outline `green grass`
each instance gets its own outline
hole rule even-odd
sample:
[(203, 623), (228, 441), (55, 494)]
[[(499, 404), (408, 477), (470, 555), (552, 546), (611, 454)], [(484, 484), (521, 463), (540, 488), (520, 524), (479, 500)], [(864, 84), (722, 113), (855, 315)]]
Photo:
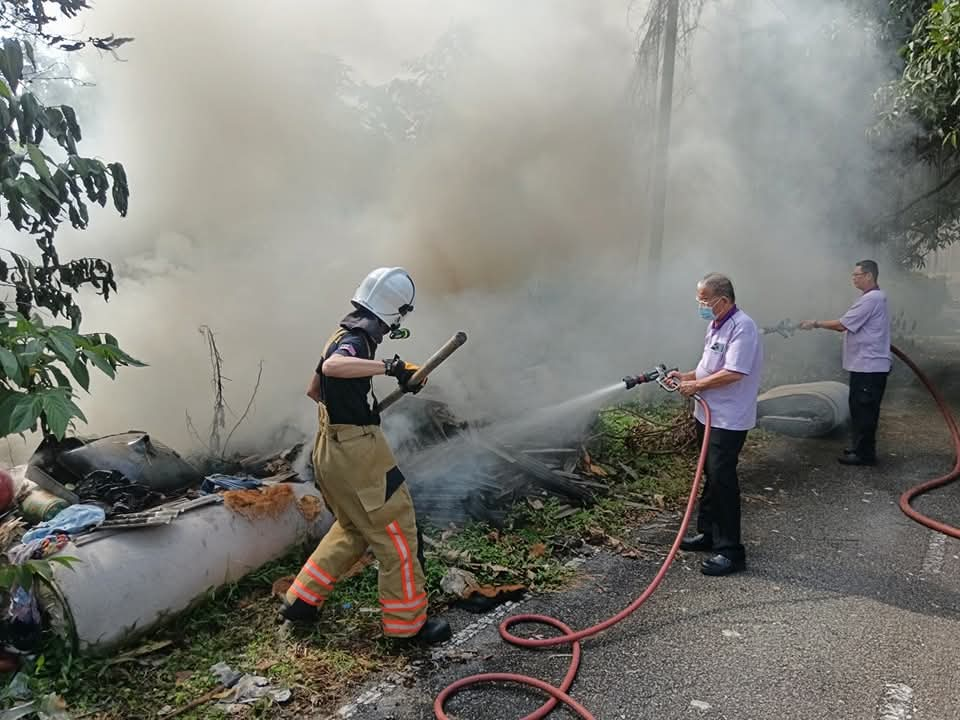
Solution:
[[(154, 654), (118, 663), (103, 659), (74, 657), (51, 637), (33, 669), (33, 689), (38, 695), (56, 692), (68, 700), (72, 714), (107, 720), (154, 718), (161, 707), (181, 708), (216, 686), (209, 667), (223, 661), (238, 671), (264, 675), (293, 690), (294, 699), (283, 707), (259, 705), (246, 717), (283, 718), (327, 715), (372, 672), (403, 665), (407, 659), (380, 636), (376, 568), (371, 566), (353, 578), (342, 581), (326, 603), (320, 621), (308, 631), (283, 632), (275, 620), (278, 600), (270, 596), (273, 581), (297, 573), (310, 548), (301, 548), (218, 591), (143, 642), (169, 641), (169, 645)], [(471, 571), (482, 584), (521, 584), (538, 592), (563, 587), (573, 574), (564, 564), (584, 539), (601, 535), (618, 537), (646, 518), (651, 508), (674, 507), (686, 498), (693, 466), (693, 447), (677, 452), (662, 451), (676, 431), (677, 405), (649, 408), (630, 406), (606, 410), (598, 417), (588, 449), (596, 480), (606, 483), (611, 491), (591, 505), (571, 512), (556, 499), (545, 499), (535, 507), (523, 502), (513, 509), (503, 530), (473, 523), (451, 534), (435, 528), (424, 528), (434, 543), (427, 548), (427, 584), (432, 607), (439, 612), (448, 600), (440, 589), (440, 580), (453, 565)], [(190, 720), (223, 716), (212, 702), (178, 717)]]

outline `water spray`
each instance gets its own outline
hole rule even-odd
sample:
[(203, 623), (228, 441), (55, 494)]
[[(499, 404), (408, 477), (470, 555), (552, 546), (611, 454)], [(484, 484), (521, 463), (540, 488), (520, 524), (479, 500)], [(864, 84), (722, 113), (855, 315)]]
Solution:
[[(525, 648), (538, 648), (570, 644), (571, 648), (571, 662), (566, 674), (558, 687), (533, 677), (512, 673), (492, 673), (473, 675), (457, 681), (446, 688), (434, 699), (434, 715), (439, 720), (450, 720), (444, 709), (446, 702), (454, 695), (469, 686), (494, 682), (506, 682), (536, 688), (550, 696), (549, 700), (522, 720), (539, 720), (547, 716), (561, 703), (585, 720), (595, 720), (595, 716), (581, 704), (568, 694), (579, 670), (581, 655), (580, 640), (596, 635), (624, 620), (644, 604), (662, 582), (674, 559), (689, 525), (701, 484), (710, 438), (711, 413), (708, 405), (698, 393), (692, 397), (703, 408), (705, 429), (696, 470), (681, 523), (671, 547), (656, 575), (644, 591), (628, 606), (612, 617), (584, 630), (576, 631), (557, 619), (544, 615), (530, 614), (508, 617), (499, 626), (500, 635), (508, 643)], [(669, 376), (670, 371), (662, 364), (647, 372), (623, 378), (622, 383), (629, 389), (648, 382), (657, 382), (666, 392), (677, 392), (680, 386), (679, 380)], [(526, 623), (547, 625), (563, 633), (552, 637), (523, 638), (511, 633), (511, 627)]]

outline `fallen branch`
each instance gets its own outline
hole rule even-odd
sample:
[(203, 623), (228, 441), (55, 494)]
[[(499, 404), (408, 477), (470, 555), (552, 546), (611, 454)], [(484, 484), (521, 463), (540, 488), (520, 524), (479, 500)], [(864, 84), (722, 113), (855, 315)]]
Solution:
[(214, 411), (210, 434), (210, 441), (209, 445), (213, 454), (220, 454), (220, 430), (225, 427), (225, 403), (223, 395), (223, 380), (222, 369), (223, 359), (217, 346), (213, 332), (207, 325), (199, 327), (199, 332), (207, 341), (213, 375), (211, 382), (214, 388)]
[(213, 454), (212, 450), (202, 438), (196, 428), (188, 411), (185, 411), (186, 423), (188, 431), (196, 440), (200, 444), (206, 446), (209, 452)]
[(162, 715), (163, 718), (173, 718), (184, 714), (211, 701), (227, 689), (223, 684), (218, 684), (216, 687), (184, 706), (166, 715)]
[(263, 362), (261, 359), (259, 366), (258, 374), (254, 389), (245, 410), (226, 438), (221, 455), (222, 457), (226, 457), (226, 450), (231, 438), (247, 416), (253, 404), (260, 386), (263, 368)]

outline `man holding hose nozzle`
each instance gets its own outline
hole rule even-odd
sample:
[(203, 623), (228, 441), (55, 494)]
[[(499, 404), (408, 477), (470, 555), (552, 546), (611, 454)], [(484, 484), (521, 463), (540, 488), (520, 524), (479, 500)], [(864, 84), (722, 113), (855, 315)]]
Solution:
[(838, 459), (841, 464), (859, 466), (876, 464), (876, 434), (881, 404), (892, 363), (890, 339), (890, 323), (886, 295), (878, 286), (878, 264), (871, 260), (864, 260), (857, 263), (852, 274), (852, 283), (862, 294), (839, 320), (802, 321), (798, 328), (805, 330), (822, 328), (843, 333), (843, 368), (850, 373), (849, 392), (849, 407), (851, 415), (852, 446)]
[(379, 268), (370, 273), (358, 288), (352, 300), (355, 310), (342, 319), (339, 329), (329, 339), (306, 394), (317, 403), (319, 426), (312, 454), (316, 482), (336, 520), (287, 591), (280, 616), (289, 621), (314, 621), (338, 579), (351, 569), (370, 546), (379, 563), (379, 588), (384, 635), (393, 638), (410, 638), (427, 643), (445, 642), (452, 634), (445, 620), (427, 617), (423, 544), (410, 491), (380, 428), (379, 412), (368, 403), (373, 376), (384, 375), (395, 377), (403, 391), (417, 393), (423, 384), (408, 385), (418, 367), (399, 359), (375, 360), (376, 349), (388, 332), (391, 338), (407, 336), (400, 326), (403, 317), (413, 310), (415, 287), (408, 273), (402, 268)]
[[(721, 576), (745, 570), (745, 549), (741, 542), (741, 517), (740, 492), (737, 468), (740, 453), (748, 432), (756, 423), (756, 403), (763, 363), (762, 347), (757, 326), (749, 316), (737, 307), (732, 281), (724, 275), (711, 272), (698, 283), (697, 294), (700, 316), (708, 322), (703, 353), (696, 370), (682, 373), (674, 371), (667, 375), (680, 381), (679, 390), (685, 396), (700, 395), (711, 411), (710, 437), (705, 467), (705, 480), (700, 502), (697, 523), (697, 534), (684, 538), (680, 546), (683, 550), (713, 552), (712, 556), (702, 563), (701, 570), (706, 575)], [(705, 431), (703, 410), (697, 404), (694, 412), (701, 444)]]

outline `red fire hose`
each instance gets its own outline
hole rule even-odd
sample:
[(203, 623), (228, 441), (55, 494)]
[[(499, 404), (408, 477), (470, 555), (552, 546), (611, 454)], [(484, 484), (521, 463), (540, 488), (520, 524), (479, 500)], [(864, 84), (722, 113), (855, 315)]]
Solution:
[(911, 488), (902, 494), (899, 501), (899, 508), (911, 519), (933, 530), (955, 538), (960, 538), (960, 528), (950, 526), (922, 514), (910, 506), (913, 499), (931, 490), (948, 484), (960, 477), (960, 429), (946, 401), (930, 380), (908, 356), (895, 346), (891, 346), (893, 353), (910, 368), (930, 393), (938, 407), (950, 432), (955, 454), (955, 462), (951, 471), (947, 474)]
[[(613, 617), (584, 630), (576, 631), (557, 619), (537, 614), (518, 615), (505, 619), (499, 627), (500, 636), (507, 642), (520, 647), (539, 648), (572, 643), (572, 656), (569, 669), (558, 687), (532, 677), (513, 673), (486, 673), (466, 677), (451, 684), (438, 695), (434, 703), (435, 717), (439, 720), (451, 720), (444, 710), (445, 703), (455, 694), (468, 687), (485, 683), (500, 682), (520, 684), (539, 689), (550, 697), (549, 701), (521, 720), (541, 720), (562, 703), (584, 720), (596, 720), (587, 709), (568, 694), (578, 671), (581, 658), (580, 640), (596, 635), (625, 619), (645, 603), (662, 581), (674, 559), (691, 518), (703, 475), (710, 433), (710, 409), (700, 396), (693, 396), (705, 413), (705, 431), (695, 475), (683, 517), (675, 539), (662, 565), (649, 585), (637, 599)], [(941, 412), (951, 434), (956, 456), (954, 467), (948, 474), (909, 489), (900, 498), (900, 508), (908, 517), (929, 528), (956, 538), (960, 538), (960, 529), (936, 521), (915, 510), (909, 505), (914, 498), (935, 488), (941, 487), (960, 477), (960, 429), (943, 397), (917, 365), (896, 346), (891, 346), (892, 350), (915, 374), (931, 394)], [(544, 639), (521, 638), (511, 632), (511, 627), (523, 623), (539, 623), (555, 628), (564, 634)]]

